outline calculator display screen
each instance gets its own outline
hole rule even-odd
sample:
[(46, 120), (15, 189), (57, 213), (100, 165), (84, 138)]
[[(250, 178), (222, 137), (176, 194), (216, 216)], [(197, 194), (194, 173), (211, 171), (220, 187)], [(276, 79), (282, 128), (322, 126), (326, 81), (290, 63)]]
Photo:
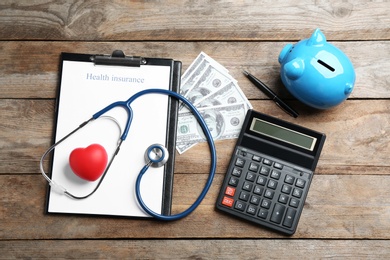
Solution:
[(317, 138), (312, 137), (302, 133), (280, 126), (263, 120), (254, 117), (250, 128), (251, 131), (273, 138), (308, 150), (313, 151), (317, 140)]

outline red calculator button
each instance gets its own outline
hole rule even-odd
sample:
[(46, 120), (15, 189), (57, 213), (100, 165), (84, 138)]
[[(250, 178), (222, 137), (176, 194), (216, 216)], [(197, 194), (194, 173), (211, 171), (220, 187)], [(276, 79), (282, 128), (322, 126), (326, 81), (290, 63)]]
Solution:
[(226, 206), (231, 207), (233, 206), (234, 200), (231, 198), (224, 196), (222, 202), (222, 204)]
[(225, 192), (225, 194), (233, 197), (235, 193), (236, 189), (232, 187), (228, 186), (227, 185)]

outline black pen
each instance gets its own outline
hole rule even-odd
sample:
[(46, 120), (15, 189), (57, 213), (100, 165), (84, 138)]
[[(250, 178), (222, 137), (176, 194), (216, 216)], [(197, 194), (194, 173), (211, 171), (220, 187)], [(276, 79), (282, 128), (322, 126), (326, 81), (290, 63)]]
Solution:
[(287, 113), (295, 118), (299, 116), (298, 112), (289, 106), (283, 101), (268, 87), (262, 82), (251, 74), (244, 70), (243, 71), (243, 72), (252, 83), (264, 93), (271, 99), (283, 110)]

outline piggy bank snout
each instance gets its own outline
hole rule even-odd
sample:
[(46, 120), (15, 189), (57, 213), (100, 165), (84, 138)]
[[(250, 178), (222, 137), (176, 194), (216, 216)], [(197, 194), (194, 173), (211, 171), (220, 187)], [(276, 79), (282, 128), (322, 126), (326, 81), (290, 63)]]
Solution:
[(327, 42), (324, 34), (317, 28), (310, 38), (301, 40), (295, 44), (286, 44), (279, 55), (278, 60), (281, 66), (280, 75), (283, 83), (292, 95), (304, 103), (315, 108), (322, 109), (326, 109), (338, 105), (347, 98), (353, 90), (355, 81), (355, 72), (352, 64), (348, 57), (339, 49), (335, 46)]
[(283, 61), (288, 54), (292, 49), (293, 48), (293, 44), (287, 44), (282, 50), (279, 55), (278, 60), (278, 61), (281, 65)]
[(284, 70), (285, 73), (288, 78), (292, 80), (295, 80), (299, 78), (303, 75), (304, 71), (304, 62), (302, 59), (298, 58), (297, 58), (290, 61), (283, 66)]

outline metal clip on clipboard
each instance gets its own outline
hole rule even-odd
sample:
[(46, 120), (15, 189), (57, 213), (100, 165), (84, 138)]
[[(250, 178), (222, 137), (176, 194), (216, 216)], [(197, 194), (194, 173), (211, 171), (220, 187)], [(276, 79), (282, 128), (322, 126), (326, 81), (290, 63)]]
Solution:
[[(99, 215), (114, 215), (132, 217), (146, 217), (151, 216), (163, 220), (176, 220), (186, 216), (196, 209), (205, 196), (209, 189), (215, 174), (216, 162), (216, 155), (215, 146), (210, 132), (202, 116), (192, 103), (179, 94), (181, 62), (172, 59), (154, 58), (128, 57), (121, 51), (115, 51), (110, 55), (105, 55), (61, 53), (61, 79), (67, 79), (67, 77), (85, 79), (79, 84), (74, 84), (74, 81), (68, 80), (61, 81), (57, 100), (60, 100), (61, 90), (68, 89), (65, 95), (70, 92), (88, 97), (89, 91), (105, 91), (96, 93), (96, 98), (76, 99), (80, 102), (75, 101), (68, 95), (67, 102), (58, 102), (57, 112), (57, 129), (67, 124), (67, 120), (58, 120), (59, 116), (73, 118), (74, 112), (84, 108), (89, 100), (94, 106), (98, 102), (106, 103), (108, 95), (112, 93), (111, 98), (132, 94), (126, 101), (116, 101), (104, 107), (86, 121), (90, 122), (102, 116), (110, 110), (119, 106), (124, 108), (127, 113), (125, 127), (116, 143), (111, 146), (112, 154), (99, 180), (94, 189), (88, 193), (80, 195), (69, 192), (56, 181), (61, 180), (72, 189), (77, 189), (79, 183), (74, 183), (61, 173), (64, 163), (67, 164), (67, 149), (63, 149), (64, 156), (61, 157), (61, 149), (55, 158), (62, 163), (52, 163), (57, 167), (52, 167), (57, 174), (53, 180), (46, 174), (42, 166), (45, 157), (57, 145), (86, 125), (88, 123), (83, 123), (68, 134), (61, 133), (62, 138), (57, 141), (41, 158), (40, 165), (42, 174), (58, 194), (53, 194), (51, 188), (48, 194), (47, 213), (69, 213)], [(159, 94), (179, 99), (172, 102), (170, 97), (167, 101), (152, 103), (156, 107), (160, 105), (168, 107), (157, 111), (149, 111), (162, 120), (153, 122), (153, 126), (137, 132), (145, 135), (148, 129), (154, 136), (156, 129), (163, 132), (152, 140), (164, 144), (149, 146), (147, 150), (147, 159), (135, 181), (135, 194), (138, 204), (132, 204), (123, 211), (124, 205), (128, 204), (128, 193), (125, 189), (122, 194), (105, 194), (106, 199), (102, 201), (98, 195), (83, 205), (82, 211), (73, 201), (90, 197), (98, 188), (119, 150), (123, 148), (127, 156), (131, 156), (133, 142), (128, 142), (126, 146), (121, 146), (126, 137), (133, 118), (132, 102), (147, 94)], [(205, 186), (198, 198), (189, 208), (179, 214), (171, 215), (171, 211), (176, 133), (179, 101), (183, 102), (193, 111), (195, 116), (200, 123), (209, 143), (211, 155), (210, 174)], [(154, 81), (139, 87), (141, 90), (118, 87), (116, 91), (112, 91), (111, 88), (96, 88), (95, 84), (87, 82), (89, 74), (103, 74), (105, 69), (92, 64), (107, 65), (112, 65), (106, 73), (115, 73), (115, 65), (119, 67), (132, 66), (130, 72), (145, 74), (149, 72)], [(154, 205), (154, 209), (149, 208), (143, 201), (140, 188), (141, 178), (148, 169), (156, 163), (157, 166), (167, 158), (166, 163), (160, 171), (160, 178), (154, 178), (157, 182), (144, 182), (143, 186), (151, 184), (150, 189), (161, 189), (161, 198), (154, 192), (149, 192), (149, 203), (155, 196), (157, 200)], [(149, 110), (148, 104), (144, 102), (136, 105), (140, 112)], [(124, 179), (108, 178), (108, 184), (115, 186)], [(65, 194), (72, 199), (66, 204), (56, 195)], [(132, 75), (127, 69), (123, 72), (123, 68), (119, 68), (118, 74), (124, 73)], [(111, 207), (113, 199), (119, 202), (115, 208)], [(142, 146), (150, 142), (146, 141), (136, 145)], [(128, 163), (127, 159), (122, 161), (124, 165)], [(84, 84), (83, 88), (79, 88), (80, 84)], [(81, 62), (76, 64), (67, 62)], [(139, 168), (144, 164), (140, 163)], [(155, 84), (158, 88), (153, 88)]]
[(90, 57), (90, 60), (96, 65), (105, 65), (122, 66), (139, 67), (142, 65), (148, 64), (147, 63), (146, 59), (139, 56), (126, 56), (122, 50), (116, 50), (110, 55), (95, 55)]

